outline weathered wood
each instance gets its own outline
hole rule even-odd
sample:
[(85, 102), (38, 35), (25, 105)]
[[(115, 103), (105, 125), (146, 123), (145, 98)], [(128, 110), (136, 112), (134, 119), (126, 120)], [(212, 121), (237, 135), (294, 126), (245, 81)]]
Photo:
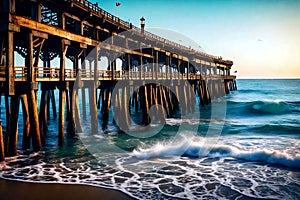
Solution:
[(119, 127), (121, 126), (122, 127), (121, 123), (123, 115), (122, 117), (123, 112), (122, 114), (121, 111), (122, 113), (122, 102), (120, 100), (120, 88), (115, 88), (114, 91), (115, 94), (114, 99), (112, 99), (114, 103), (113, 106), (113, 124), (114, 124), (118, 123)]
[(84, 120), (86, 120), (86, 92), (85, 88), (83, 88), (81, 89), (82, 97), (82, 115)]
[[(0, 105), (2, 105), (2, 97), (0, 93)], [(2, 114), (2, 107), (0, 107), (0, 117)]]
[(2, 122), (0, 119), (0, 162), (6, 161), (5, 160), (5, 153), (4, 149), (5, 151), (4, 145), (4, 141), (2, 129)]
[(77, 90), (74, 95), (75, 97), (74, 96), (75, 100), (74, 98), (75, 104), (75, 118), (76, 128), (77, 132), (81, 133), (82, 131), (81, 119), (79, 103), (78, 96), (78, 90)]
[(89, 88), (89, 103), (91, 119), (91, 130), (92, 134), (97, 134), (98, 132), (98, 116), (96, 104), (96, 88), (94, 82), (93, 82)]
[(61, 82), (65, 81), (65, 69), (66, 55), (70, 42), (69, 40), (62, 39), (61, 42), (60, 46), (61, 48), (59, 53), (60, 59), (60, 60), (59, 77)]
[(55, 93), (53, 89), (51, 92), (51, 97), (52, 111), (53, 117), (56, 118), (57, 116), (56, 102), (55, 97)]
[(162, 111), (165, 118), (167, 117), (167, 114), (168, 110), (167, 112), (166, 107), (163, 96), (163, 91), (162, 93), (163, 88), (164, 87), (160, 86), (158, 88), (158, 97), (159, 103), (162, 107), (163, 109)]
[(203, 85), (204, 83), (203, 82), (205, 81), (199, 81), (200, 86), (199, 84), (198, 87), (198, 94), (200, 97), (200, 102), (201, 106), (204, 106), (205, 102), (204, 97), (204, 89)]
[(170, 112), (169, 105), (166, 93), (166, 88), (165, 87), (161, 87), (163, 98), (164, 106), (166, 110), (167, 117), (170, 117)]
[(192, 82), (191, 84), (191, 87), (189, 87), (190, 91), (190, 108), (192, 113), (196, 112), (195, 111), (196, 99), (195, 89), (195, 86)]
[(41, 144), (42, 144), (41, 140), (39, 123), (38, 110), (38, 106), (36, 102), (36, 97), (35, 92), (36, 91), (32, 90), (27, 94), (27, 98), (29, 106), (30, 125), (30, 133), (32, 137), (32, 143), (33, 151), (39, 151), (41, 148)]
[(59, 146), (63, 146), (64, 142), (64, 131), (65, 115), (65, 103), (66, 91), (64, 89), (60, 89), (59, 92), (59, 118), (58, 122), (59, 126), (59, 133), (58, 138), (59, 136), (58, 142)]
[(175, 103), (174, 107), (176, 111), (179, 111), (179, 88), (178, 87), (180, 86), (176, 85), (175, 88), (175, 94), (173, 94)]
[(99, 110), (101, 106), (101, 100), (102, 90), (98, 89), (100, 90), (99, 93), (97, 103), (97, 109)]
[(23, 116), (23, 134), (22, 149), (25, 150), (30, 148), (30, 123), (29, 112), (29, 108), (27, 99), (27, 95), (25, 94), (23, 95), (21, 95), (21, 100)]
[(172, 100), (171, 92), (169, 88), (166, 88), (166, 94), (167, 104), (168, 102), (169, 113), (170, 117), (172, 117), (174, 113), (174, 106)]
[(14, 33), (9, 31), (7, 34), (7, 38), (6, 43), (5, 45), (7, 50), (6, 51), (6, 81), (8, 84), (8, 95), (14, 95), (15, 93), (15, 85), (14, 66)]
[(10, 121), (11, 109), (9, 101), (9, 97), (6, 93), (5, 98), (5, 106), (6, 114), (5, 112), (6, 116), (6, 126), (5, 141), (5, 152), (9, 151), (8, 150), (8, 140), (10, 132), (10, 129), (8, 128), (10, 125)]
[(211, 92), (209, 88), (208, 84), (206, 84), (206, 89), (205, 87), (206, 91), (207, 104), (211, 103)]
[(123, 131), (125, 131), (129, 130), (130, 124), (130, 115), (128, 109), (129, 102), (128, 101), (129, 89), (131, 89), (127, 86), (126, 85), (123, 89), (123, 108), (122, 110), (125, 116), (124, 117), (124, 121), (125, 125), (124, 126)]
[(104, 92), (104, 96), (105, 96), (103, 100), (103, 107), (102, 120), (103, 118), (102, 123), (102, 128), (103, 130), (107, 129), (108, 121), (109, 117), (109, 113), (111, 101), (111, 91), (110, 87), (106, 87)]
[[(82, 36), (77, 34), (71, 33), (68, 31), (57, 28), (55, 26), (51, 26), (41, 23), (35, 21), (27, 18), (11, 14), (11, 18), (14, 22), (16, 24), (22, 27), (25, 27), (33, 30), (37, 30), (43, 32), (66, 39), (76, 42), (85, 44), (87, 45), (97, 47), (100, 43), (100, 42), (87, 37)], [(128, 53), (136, 55), (144, 56), (145, 57), (152, 58), (152, 56), (147, 54), (140, 53), (140, 52), (127, 49), (114, 45), (107, 43), (103, 43), (102, 42), (101, 47), (111, 51)]]
[[(99, 53), (100, 49), (99, 46), (96, 46), (93, 51), (94, 55), (94, 65), (93, 69), (94, 73), (94, 81), (96, 82), (98, 79), (98, 72), (97, 74), (98, 69)], [(96, 96), (97, 98), (97, 95)]]
[(75, 125), (75, 107), (76, 99), (75, 101), (76, 95), (76, 89), (74, 89), (72, 88), (74, 87), (70, 87), (73, 89), (70, 89), (69, 91), (70, 95), (69, 104), (70, 104), (69, 111), (69, 117), (67, 129), (67, 131), (73, 138), (75, 135), (76, 130)]
[(66, 90), (66, 109), (65, 107), (66, 111), (66, 121), (69, 121), (70, 119), (70, 100), (71, 96), (70, 98), (71, 93), (70, 95), (70, 90)]
[(30, 33), (28, 35), (28, 49), (27, 56), (25, 60), (25, 64), (27, 68), (27, 80), (28, 82), (32, 82), (35, 81), (34, 72), (33, 54), (33, 35), (34, 34)]
[[(42, 91), (40, 103), (40, 110), (39, 115), (41, 130), (41, 132), (48, 131), (47, 113), (48, 101), (48, 91), (44, 90), (45, 91)], [(42, 135), (44, 135), (43, 133)]]
[(150, 123), (149, 112), (149, 111), (148, 94), (147, 89), (148, 91), (147, 86), (143, 86), (141, 87), (142, 91), (142, 96), (141, 101), (142, 99), (141, 106), (142, 104), (143, 115), (142, 124), (146, 126), (147, 125)]
[(18, 141), (18, 119), (19, 113), (20, 97), (15, 95), (11, 97), (11, 106), (13, 109), (11, 110), (12, 112), (10, 116), (10, 123), (9, 130), (10, 128), (8, 143), (8, 150), (6, 155), (9, 156), (15, 156), (19, 153), (17, 153)]
[(181, 95), (180, 93), (181, 99), (180, 97), (181, 101), (180, 103), (181, 109), (181, 113), (182, 115), (186, 115), (187, 113), (187, 99), (186, 90), (185, 83), (182, 83), (184, 84), (180, 86), (183, 87), (181, 91), (180, 89)]
[(140, 90), (138, 87), (135, 92), (135, 93), (134, 99), (135, 109), (136, 114), (139, 110), (140, 98), (141, 94), (140, 96)]

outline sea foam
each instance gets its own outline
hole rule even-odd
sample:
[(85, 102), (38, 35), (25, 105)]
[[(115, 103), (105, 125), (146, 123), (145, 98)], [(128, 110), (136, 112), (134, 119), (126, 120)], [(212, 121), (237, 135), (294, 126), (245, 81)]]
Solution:
[(219, 145), (207, 146), (203, 140), (202, 141), (197, 138), (197, 141), (192, 141), (185, 139), (180, 143), (175, 144), (169, 143), (168, 144), (158, 143), (148, 148), (139, 148), (133, 151), (134, 156), (139, 159), (163, 158), (183, 156), (190, 157), (201, 157), (205, 156), (217, 158), (220, 157), (229, 157), (242, 160), (272, 164), (285, 166), (287, 167), (300, 168), (300, 154), (292, 155), (287, 153), (283, 153), (275, 150), (261, 149), (244, 150), (244, 149), (233, 146), (225, 145)]

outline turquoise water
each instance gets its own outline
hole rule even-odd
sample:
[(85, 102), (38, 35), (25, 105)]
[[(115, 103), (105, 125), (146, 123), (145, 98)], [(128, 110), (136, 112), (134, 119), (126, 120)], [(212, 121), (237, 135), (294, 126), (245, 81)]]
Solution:
[[(80, 133), (74, 138), (66, 137), (66, 145), (61, 148), (57, 148), (57, 123), (56, 119), (49, 120), (49, 130), (46, 135), (46, 145), (41, 153), (20, 152), (20, 156), (7, 159), (7, 168), (0, 171), (0, 176), (9, 179), (38, 182), (67, 183), (76, 183), (116, 189), (138, 199), (300, 199), (300, 80), (237, 80), (238, 91), (234, 91), (224, 98), (214, 101), (210, 106), (197, 108), (196, 114), (181, 118), (179, 112), (176, 118), (166, 119), (166, 124), (161, 130), (154, 134), (148, 130), (141, 130), (137, 128), (134, 134), (121, 133), (114, 124), (110, 122), (108, 131), (99, 130), (99, 134), (91, 136), (85, 133)], [(152, 124), (151, 129), (159, 130), (160, 125)], [(84, 131), (90, 129), (88, 120), (84, 127)], [(140, 114), (134, 114), (133, 118), (138, 118)], [(20, 120), (20, 132), (23, 127)], [(150, 133), (152, 137), (145, 137)]]

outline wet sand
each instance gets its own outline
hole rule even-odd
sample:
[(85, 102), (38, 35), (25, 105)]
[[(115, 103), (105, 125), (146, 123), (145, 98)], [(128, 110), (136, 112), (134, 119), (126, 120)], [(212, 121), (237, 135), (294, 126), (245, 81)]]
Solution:
[(91, 186), (82, 185), (60, 184), (55, 184), (27, 183), (15, 181), (9, 181), (0, 179), (0, 199), (3, 200), (49, 200), (70, 200), (68, 199), (77, 200), (86, 200), (84, 199), (93, 200), (95, 199), (100, 200), (131, 200), (134, 199), (121, 192), (109, 189), (100, 188)]

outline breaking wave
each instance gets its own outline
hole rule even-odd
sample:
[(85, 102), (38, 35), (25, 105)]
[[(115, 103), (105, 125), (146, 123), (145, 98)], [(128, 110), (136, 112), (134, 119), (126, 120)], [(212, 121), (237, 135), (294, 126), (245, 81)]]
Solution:
[(226, 145), (220, 145), (208, 146), (204, 145), (203, 141), (190, 141), (186, 138), (182, 143), (178, 144), (168, 144), (158, 143), (154, 145), (149, 148), (139, 148), (133, 151), (133, 155), (139, 159), (163, 158), (181, 156), (191, 157), (193, 158), (206, 156), (215, 158), (224, 157), (229, 157), (242, 160), (272, 164), (295, 168), (300, 168), (300, 154), (293, 155), (276, 151), (265, 149), (259, 149), (247, 150), (241, 149), (237, 147)]

